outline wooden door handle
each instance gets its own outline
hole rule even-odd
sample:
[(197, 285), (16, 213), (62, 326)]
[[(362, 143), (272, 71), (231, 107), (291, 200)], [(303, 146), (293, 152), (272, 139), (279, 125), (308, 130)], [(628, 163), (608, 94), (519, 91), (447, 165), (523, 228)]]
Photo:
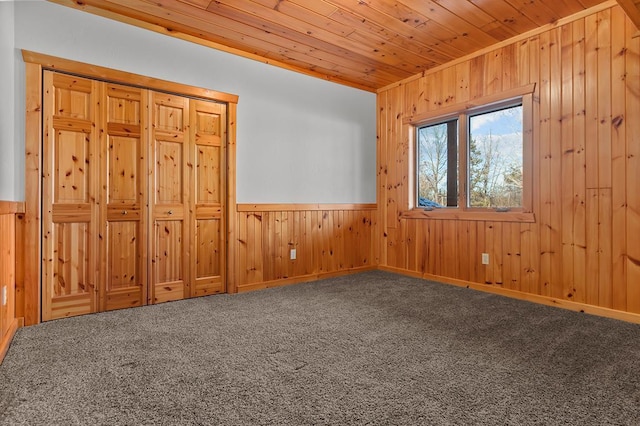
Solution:
[(166, 213), (168, 213), (168, 215), (172, 215), (173, 214), (172, 210), (170, 210)]

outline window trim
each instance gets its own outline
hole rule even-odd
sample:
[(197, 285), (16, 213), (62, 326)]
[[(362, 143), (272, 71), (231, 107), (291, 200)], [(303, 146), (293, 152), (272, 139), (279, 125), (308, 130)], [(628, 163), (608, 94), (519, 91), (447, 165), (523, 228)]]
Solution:
[[(401, 213), (402, 218), (418, 218), (530, 222), (535, 222), (533, 207), (533, 106), (535, 83), (512, 89), (493, 95), (477, 98), (469, 102), (454, 104), (432, 111), (404, 118), (403, 123), (409, 130), (409, 169), (410, 177), (408, 210)], [(522, 207), (500, 211), (494, 208), (468, 207), (468, 126), (469, 116), (488, 112), (522, 103), (523, 119), (523, 176)], [(417, 206), (417, 166), (416, 161), (417, 151), (416, 133), (418, 128), (447, 121), (454, 118), (458, 118), (458, 180), (458, 207), (448, 207), (440, 209), (427, 210)]]

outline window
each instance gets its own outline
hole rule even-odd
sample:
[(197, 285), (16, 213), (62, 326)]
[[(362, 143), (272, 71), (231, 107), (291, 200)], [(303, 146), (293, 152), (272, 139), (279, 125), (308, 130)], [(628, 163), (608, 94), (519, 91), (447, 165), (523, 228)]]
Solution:
[(523, 131), (522, 102), (499, 109), (479, 113), (468, 116), (468, 195), (467, 206), (485, 208), (522, 208), (523, 168)]
[(421, 207), (458, 207), (458, 159), (457, 150), (458, 120), (454, 119), (449, 121), (417, 128), (418, 188), (418, 196), (417, 205)]
[[(495, 97), (477, 100), (474, 105), (461, 105), (448, 107), (444, 115), (432, 117), (438, 112), (431, 112), (426, 116), (410, 119), (409, 123), (415, 126), (414, 142), (415, 148), (415, 208), (421, 210), (446, 215), (446, 211), (455, 211), (457, 216), (485, 212), (483, 218), (487, 218), (486, 213), (497, 212), (531, 213), (530, 187), (531, 183), (530, 163), (532, 96), (534, 86), (530, 85), (516, 96), (510, 96), (506, 100)], [(533, 220), (520, 215), (516, 220)]]

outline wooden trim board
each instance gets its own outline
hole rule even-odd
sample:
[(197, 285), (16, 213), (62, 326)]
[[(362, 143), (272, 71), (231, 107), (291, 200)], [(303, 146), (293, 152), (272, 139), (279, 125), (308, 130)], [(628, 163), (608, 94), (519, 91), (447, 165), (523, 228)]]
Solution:
[(569, 301), (557, 298), (526, 293), (508, 289), (501, 288), (496, 286), (471, 282), (433, 275), (380, 265), (378, 269), (384, 271), (437, 282), (444, 284), (459, 286), (516, 299), (569, 310), (573, 311), (640, 324), (640, 314), (622, 311)]
[(375, 270), (377, 266), (366, 266), (338, 271), (314, 274), (276, 280), (267, 281), (239, 286), (238, 288), (238, 292), (245, 292), (265, 289), (314, 281), (357, 273), (366, 271)]
[(25, 201), (24, 234), (25, 239), (24, 250), (22, 257), (24, 273), (24, 306), (15, 308), (24, 312), (24, 320), (26, 325), (32, 325), (40, 322), (41, 300), (40, 294), (41, 266), (41, 184), (42, 134), (42, 119), (41, 115), (42, 103), (42, 68), (41, 64), (26, 62), (25, 67), (26, 92), (25, 149)]
[(10, 346), (14, 336), (18, 329), (21, 325), (21, 321), (15, 318), (11, 323), (9, 327), (8, 331), (4, 337), (0, 341), (0, 362), (1, 364)]
[(311, 211), (334, 210), (376, 210), (378, 206), (374, 203), (356, 204), (288, 204), (237, 204), (237, 212), (253, 212), (276, 211)]
[(238, 96), (226, 93), (159, 79), (85, 63), (55, 57), (31, 51), (23, 50), (22, 52), (23, 60), (27, 63), (40, 64), (43, 68), (87, 77), (95, 79), (149, 89), (156, 91), (196, 97), (221, 102), (238, 103)]
[(0, 214), (15, 214), (24, 213), (25, 209), (25, 205), (24, 202), (4, 201), (0, 200)]

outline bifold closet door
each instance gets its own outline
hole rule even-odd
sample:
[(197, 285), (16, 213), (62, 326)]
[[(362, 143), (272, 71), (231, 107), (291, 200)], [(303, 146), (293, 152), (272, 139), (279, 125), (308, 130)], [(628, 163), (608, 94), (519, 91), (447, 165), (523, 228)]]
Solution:
[(226, 263), (225, 250), (225, 209), (226, 105), (133, 87), (81, 78), (51, 71), (44, 71), (42, 217), (42, 319), (46, 320), (108, 310), (138, 306), (224, 292)]
[(42, 246), (42, 317), (46, 320), (95, 312), (97, 308), (99, 210), (98, 206), (99, 162), (97, 120), (99, 104), (98, 100), (99, 82), (47, 71), (43, 75), (44, 80), (43, 127)]
[(153, 226), (151, 237), (151, 282), (149, 292), (149, 303), (157, 303), (189, 297), (190, 291), (189, 263), (190, 257), (189, 220), (190, 176), (193, 172), (193, 163), (189, 161), (190, 134), (188, 125), (189, 115), (189, 99), (175, 95), (152, 92), (150, 105), (151, 113), (151, 165), (152, 169), (150, 187), (151, 198), (150, 207)]
[(191, 183), (193, 203), (191, 209), (194, 213), (191, 223), (192, 246), (191, 251), (191, 274), (193, 281), (191, 296), (199, 296), (225, 292), (225, 220), (225, 175), (226, 105), (196, 100), (190, 100), (190, 138), (193, 143), (191, 151), (195, 168)]
[(151, 211), (153, 221), (151, 279), (149, 302), (156, 303), (184, 298), (220, 293), (225, 291), (225, 197), (225, 173), (226, 105), (159, 93), (151, 93), (152, 127), (151, 133), (153, 170), (150, 184), (153, 196)]
[(147, 213), (146, 201), (148, 197), (146, 138), (148, 91), (132, 87), (103, 83), (101, 99), (105, 99), (101, 123), (103, 135), (101, 142), (101, 202), (101, 269), (100, 290), (101, 310), (110, 310), (145, 305), (147, 298)]

